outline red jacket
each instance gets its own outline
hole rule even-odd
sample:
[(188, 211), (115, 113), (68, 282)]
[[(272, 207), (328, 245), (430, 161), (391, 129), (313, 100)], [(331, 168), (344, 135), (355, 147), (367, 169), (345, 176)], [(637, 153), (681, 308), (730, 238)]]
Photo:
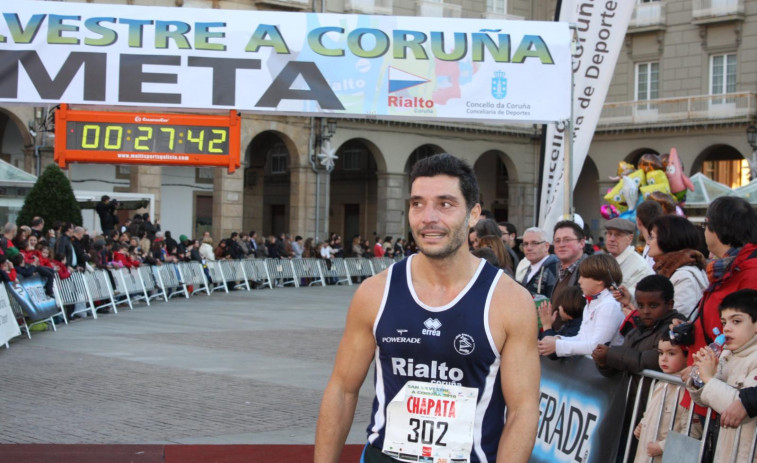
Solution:
[(120, 267), (122, 266), (128, 268), (135, 268), (140, 266), (140, 263), (131, 259), (130, 257), (124, 254), (119, 252), (115, 252), (113, 256), (113, 261), (121, 265), (117, 265)]
[(58, 267), (58, 273), (60, 278), (63, 279), (69, 278), (71, 274), (66, 265), (61, 262), (52, 259), (48, 260), (46, 258), (44, 264), (41, 258), (40, 264), (51, 268)]

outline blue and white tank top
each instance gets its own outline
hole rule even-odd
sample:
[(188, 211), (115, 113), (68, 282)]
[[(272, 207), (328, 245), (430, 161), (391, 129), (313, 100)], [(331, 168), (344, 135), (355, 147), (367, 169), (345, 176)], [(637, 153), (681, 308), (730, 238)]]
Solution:
[(488, 323), (490, 305), (494, 289), (503, 272), (482, 260), (473, 277), (455, 299), (441, 307), (429, 307), (419, 299), (413, 287), (411, 275), (412, 256), (389, 267), (384, 294), (374, 326), (374, 334), (376, 341), (374, 386), (376, 393), (373, 406), (371, 422), (367, 430), (369, 443), (379, 448), (383, 448), (386, 420), (386, 406), (408, 381), (449, 384), (478, 389), (472, 448), (470, 459), (472, 463), (495, 462), (497, 449), (504, 424), (505, 401), (502, 393), (499, 373), (500, 355), (494, 343)]

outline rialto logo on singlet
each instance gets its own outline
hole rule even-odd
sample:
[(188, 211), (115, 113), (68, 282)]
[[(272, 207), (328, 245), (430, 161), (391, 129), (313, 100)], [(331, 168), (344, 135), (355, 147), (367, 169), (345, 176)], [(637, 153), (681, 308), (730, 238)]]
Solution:
[(416, 363), (412, 357), (407, 359), (392, 357), (392, 373), (397, 376), (410, 377), (431, 380), (432, 383), (457, 384), (463, 379), (464, 375), (463, 371), (458, 368), (449, 368), (445, 362), (439, 363), (433, 359), (430, 364)]
[(423, 322), (425, 329), (422, 330), (422, 334), (432, 336), (438, 336), (442, 335), (439, 329), (442, 325), (438, 319), (434, 318), (429, 318)]

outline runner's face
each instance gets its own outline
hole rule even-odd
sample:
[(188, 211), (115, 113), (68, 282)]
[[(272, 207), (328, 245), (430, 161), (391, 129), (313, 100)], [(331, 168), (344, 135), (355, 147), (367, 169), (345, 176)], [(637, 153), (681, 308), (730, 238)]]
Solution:
[(458, 178), (445, 175), (438, 175), (433, 177), (419, 177), (412, 183), (409, 208), (409, 223), (419, 251), (429, 258), (445, 258), (457, 252), (467, 241), (469, 227), (477, 221), (480, 209), (477, 203), (469, 214), (460, 187), (460, 183)]

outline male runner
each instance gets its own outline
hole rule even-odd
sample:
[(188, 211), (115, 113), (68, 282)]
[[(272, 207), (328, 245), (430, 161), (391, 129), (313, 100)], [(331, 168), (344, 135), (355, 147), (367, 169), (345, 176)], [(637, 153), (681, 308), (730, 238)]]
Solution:
[[(324, 394), (316, 431), (315, 463), (337, 463), (352, 422), (360, 388), (374, 359), (376, 396), (363, 459), (366, 463), (404, 461), (462, 463), (526, 462), (530, 457), (537, 429), (540, 367), (536, 345), (536, 314), (533, 301), (526, 290), (494, 267), (471, 255), (466, 244), (469, 227), (479, 219), (478, 186), (470, 166), (446, 153), (418, 161), (412, 170), (409, 223), (420, 253), (365, 281), (356, 292), (349, 308), (344, 334), (339, 347), (332, 375)], [(505, 403), (507, 423), (504, 427)]]

